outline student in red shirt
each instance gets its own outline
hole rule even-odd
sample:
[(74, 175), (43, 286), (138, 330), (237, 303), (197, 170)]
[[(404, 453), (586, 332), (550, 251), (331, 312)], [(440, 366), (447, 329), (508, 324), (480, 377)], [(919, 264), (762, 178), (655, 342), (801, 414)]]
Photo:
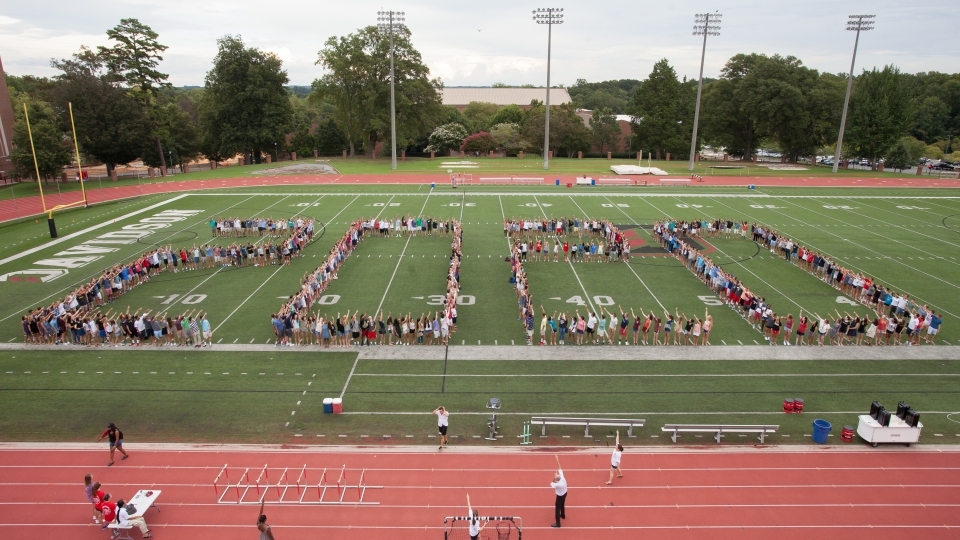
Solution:
[(116, 518), (117, 506), (115, 502), (109, 501), (111, 497), (109, 493), (104, 495), (99, 507), (103, 522), (102, 529), (106, 529), (109, 523), (113, 522)]

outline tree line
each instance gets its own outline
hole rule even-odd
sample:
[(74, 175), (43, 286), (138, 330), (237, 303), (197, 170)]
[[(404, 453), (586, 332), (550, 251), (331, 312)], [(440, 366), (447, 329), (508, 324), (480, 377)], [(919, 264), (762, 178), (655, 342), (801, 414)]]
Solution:
[[(271, 153), (307, 155), (369, 152), (389, 138), (389, 37), (371, 25), (348, 35), (329, 37), (315, 60), (325, 73), (309, 87), (291, 87), (280, 57), (245, 44), (240, 36), (222, 36), (203, 87), (174, 88), (159, 68), (166, 48), (156, 32), (136, 19), (125, 19), (106, 32), (112, 46), (81, 49), (69, 58), (50, 61), (59, 74), (51, 78), (7, 76), (16, 117), (13, 159), (20, 177), (34, 177), (34, 165), (23, 117), (23, 104), (29, 113), (41, 178), (54, 178), (72, 161), (68, 104), (72, 104), (82, 160), (106, 164), (108, 171), (137, 159), (152, 167), (174, 167), (204, 157), (216, 163), (242, 154), (247, 163), (260, 163)], [(777, 150), (790, 159), (832, 152), (838, 133), (846, 75), (818, 72), (792, 56), (739, 54), (729, 59), (718, 78), (704, 81), (699, 144), (723, 147), (731, 156), (747, 159), (760, 148)], [(621, 136), (616, 114), (633, 116), (629, 149), (685, 157), (689, 151), (697, 81), (679, 77), (666, 59), (657, 62), (645, 80), (625, 79), (593, 83), (580, 79), (568, 89), (574, 103), (551, 107), (551, 150), (562, 157), (597, 148), (602, 152), (617, 146)], [(960, 159), (955, 147), (960, 131), (960, 75), (936, 73), (904, 74), (892, 65), (859, 73), (854, 82), (844, 154), (906, 166), (922, 157)], [(463, 111), (441, 105), (442, 82), (430, 75), (405, 26), (394, 34), (398, 149), (413, 153), (456, 150), (542, 153), (545, 106), (535, 101), (527, 108), (471, 102)], [(577, 115), (579, 108), (592, 110), (586, 123)]]

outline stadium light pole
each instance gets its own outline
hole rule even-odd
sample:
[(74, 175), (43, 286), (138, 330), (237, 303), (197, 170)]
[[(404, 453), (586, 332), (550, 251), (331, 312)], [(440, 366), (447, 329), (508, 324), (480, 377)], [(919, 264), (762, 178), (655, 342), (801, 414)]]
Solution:
[(722, 15), (717, 12), (712, 14), (708, 13), (695, 15), (695, 25), (693, 29), (693, 35), (697, 36), (702, 35), (703, 41), (700, 70), (695, 110), (688, 170), (693, 171), (695, 166), (695, 157), (697, 142), (700, 103), (701, 101), (703, 72), (705, 57), (705, 49), (707, 40), (707, 36), (719, 36), (720, 22)]
[(868, 31), (873, 29), (875, 15), (848, 15), (847, 31), (856, 31), (856, 36), (850, 70), (848, 74), (848, 81), (841, 122), (832, 171), (837, 173), (842, 148), (842, 144), (850, 96), (851, 94), (854, 68), (860, 33), (862, 31)]
[(547, 171), (549, 164), (549, 142), (550, 94), (550, 76), (551, 54), (552, 26), (556, 24), (558, 25), (563, 23), (563, 8), (539, 8), (533, 11), (533, 20), (538, 24), (544, 24), (548, 26), (548, 45), (547, 68), (547, 79), (545, 105), (545, 128), (543, 158), (543, 168)]
[(390, 39), (390, 101), (391, 123), (391, 142), (392, 146), (391, 159), (391, 166), (393, 170), (397, 169), (396, 123), (395, 100), (394, 54), (394, 27), (403, 24), (405, 15), (404, 12), (392, 11), (378, 11), (378, 28), (380, 32), (387, 33)]

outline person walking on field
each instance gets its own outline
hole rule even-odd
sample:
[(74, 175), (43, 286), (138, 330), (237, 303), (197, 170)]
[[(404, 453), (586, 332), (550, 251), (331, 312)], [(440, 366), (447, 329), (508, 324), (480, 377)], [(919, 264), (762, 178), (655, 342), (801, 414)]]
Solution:
[(431, 413), (438, 416), (438, 429), (440, 437), (440, 444), (438, 449), (441, 450), (448, 443), (447, 434), (449, 418), (449, 414), (442, 405), (440, 406)]
[(554, 489), (556, 494), (555, 505), (555, 523), (550, 526), (555, 528), (561, 528), (560, 520), (565, 518), (565, 501), (567, 494), (567, 483), (560, 465), (558, 456), (555, 456), (557, 459), (558, 468), (550, 485)]
[(257, 528), (260, 533), (259, 540), (275, 540), (271, 527), (266, 522), (268, 517), (263, 512), (265, 501), (261, 501), (261, 506), (258, 515)]
[(110, 422), (106, 430), (102, 434), (97, 442), (101, 441), (106, 437), (108, 437), (110, 446), (110, 461), (107, 466), (112, 466), (114, 463), (115, 450), (119, 450), (123, 456), (122, 460), (126, 460), (129, 456), (122, 447), (123, 443), (123, 433), (116, 426), (114, 422)]
[(614, 475), (616, 473), (618, 478), (622, 478), (623, 474), (620, 470), (620, 464), (623, 448), (619, 440), (619, 431), (617, 431), (616, 436), (615, 449), (611, 457), (611, 468), (609, 478), (605, 485), (611, 485), (613, 481)]

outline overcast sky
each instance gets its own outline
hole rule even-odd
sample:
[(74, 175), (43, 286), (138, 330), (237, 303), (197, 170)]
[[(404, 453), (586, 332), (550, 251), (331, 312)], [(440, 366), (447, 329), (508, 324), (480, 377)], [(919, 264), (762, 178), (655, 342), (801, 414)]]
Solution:
[(645, 79), (655, 61), (666, 57), (681, 76), (697, 77), (701, 40), (691, 35), (694, 13), (718, 10), (723, 14), (721, 35), (708, 41), (705, 76), (715, 77), (732, 54), (753, 52), (797, 56), (808, 66), (822, 71), (847, 72), (855, 34), (845, 31), (846, 16), (863, 12), (877, 15), (876, 29), (862, 35), (856, 71), (893, 63), (906, 72), (934, 71), (960, 73), (960, 41), (957, 36), (956, 0), (927, 0), (921, 4), (893, 0), (851, 1), (715, 0), (711, 2), (677, 1), (666, 3), (608, 0), (595, 4), (582, 1), (550, 4), (497, 0), (478, 2), (450, 2), (417, 0), (332, 2), (295, 0), (268, 2), (245, 0), (84, 1), (46, 0), (39, 2), (6, 2), (0, 18), (0, 57), (8, 74), (54, 76), (49, 59), (69, 57), (82, 46), (109, 45), (104, 32), (124, 18), (137, 18), (160, 34), (160, 42), (169, 46), (161, 67), (174, 85), (201, 85), (217, 49), (215, 39), (226, 34), (240, 34), (247, 44), (277, 53), (283, 60), (292, 84), (308, 85), (323, 73), (314, 63), (324, 41), (330, 36), (347, 34), (376, 21), (376, 13), (381, 7), (405, 12), (415, 45), (433, 74), (450, 86), (486, 86), (495, 83), (545, 85), (547, 28), (531, 21), (533, 7), (564, 7), (564, 23), (553, 30), (552, 83), (571, 85), (579, 78), (595, 81), (626, 78)]

